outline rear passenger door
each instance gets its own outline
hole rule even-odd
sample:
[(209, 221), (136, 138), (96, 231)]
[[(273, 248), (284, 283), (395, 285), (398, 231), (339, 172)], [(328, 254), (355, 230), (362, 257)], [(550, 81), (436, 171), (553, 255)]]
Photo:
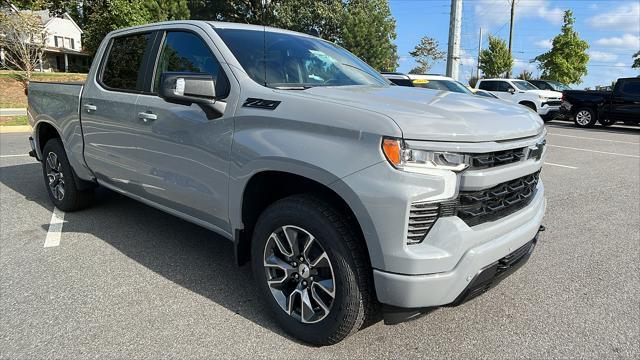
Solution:
[(100, 181), (130, 193), (138, 193), (139, 182), (135, 160), (136, 140), (134, 132), (136, 117), (136, 103), (138, 95), (143, 92), (148, 81), (145, 69), (149, 61), (155, 32), (149, 31), (118, 36), (111, 39), (94, 74), (87, 80), (82, 95), (80, 110), (85, 148), (84, 152), (86, 163)]
[[(180, 29), (169, 29), (160, 33), (154, 63), (150, 68), (153, 72), (149, 91), (139, 95), (135, 112), (136, 122), (139, 126), (137, 142), (138, 149), (136, 161), (144, 198), (210, 224), (226, 232), (230, 232), (228, 221), (228, 172), (234, 120), (233, 113), (239, 94), (239, 88), (228, 68), (222, 66), (221, 57), (209, 35), (198, 28), (181, 25)], [(217, 102), (226, 104), (224, 111), (216, 111), (209, 106), (193, 104), (189, 105), (168, 102), (158, 96), (162, 75), (167, 72), (198, 73), (210, 74), (215, 81)]]

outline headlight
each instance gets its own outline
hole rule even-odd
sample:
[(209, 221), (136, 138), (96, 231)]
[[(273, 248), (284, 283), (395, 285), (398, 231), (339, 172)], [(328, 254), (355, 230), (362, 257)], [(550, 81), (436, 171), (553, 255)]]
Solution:
[(543, 102), (549, 101), (548, 100), (548, 98), (544, 96), (540, 95), (539, 94), (539, 99)]
[(421, 150), (408, 148), (406, 144), (400, 139), (388, 139), (383, 139), (382, 146), (383, 151), (388, 161), (396, 168), (404, 171), (420, 173), (427, 169), (431, 169), (448, 170), (456, 172), (465, 170), (470, 165), (470, 157), (463, 154), (439, 151), (435, 151)]

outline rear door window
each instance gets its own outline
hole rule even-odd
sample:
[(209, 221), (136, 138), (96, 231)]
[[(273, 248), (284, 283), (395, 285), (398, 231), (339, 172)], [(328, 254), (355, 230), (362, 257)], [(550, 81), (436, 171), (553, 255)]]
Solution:
[(218, 97), (225, 98), (229, 91), (229, 85), (220, 64), (211, 51), (206, 43), (198, 36), (190, 32), (182, 31), (171, 31), (167, 33), (162, 45), (154, 80), (153, 91), (157, 93), (161, 84), (161, 75), (165, 72), (181, 72), (207, 74), (211, 75), (216, 85), (216, 93)]
[(143, 91), (144, 87), (145, 65), (145, 55), (149, 49), (151, 34), (146, 33), (113, 38), (110, 48), (104, 67), (101, 78), (102, 84), (111, 89), (129, 91)]
[(497, 82), (495, 81), (482, 81), (479, 86), (480, 89), (488, 91), (497, 91)]

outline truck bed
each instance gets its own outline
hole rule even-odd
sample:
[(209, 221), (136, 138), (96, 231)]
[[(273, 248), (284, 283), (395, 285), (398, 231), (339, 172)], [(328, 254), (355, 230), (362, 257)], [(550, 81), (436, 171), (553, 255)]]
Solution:
[(35, 123), (39, 126), (53, 126), (61, 136), (66, 151), (69, 156), (69, 160), (72, 166), (77, 171), (88, 171), (82, 157), (84, 147), (82, 129), (80, 119), (80, 99), (84, 84), (83, 82), (39, 82), (31, 81), (28, 88), (28, 117), (30, 125), (34, 128), (34, 134), (36, 134)]

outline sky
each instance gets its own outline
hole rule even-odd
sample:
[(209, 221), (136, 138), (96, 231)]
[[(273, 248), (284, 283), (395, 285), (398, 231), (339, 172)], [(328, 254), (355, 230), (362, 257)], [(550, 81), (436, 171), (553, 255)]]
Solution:
[[(590, 44), (589, 52), (588, 74), (582, 78), (582, 83), (573, 86), (577, 88), (593, 87), (597, 85), (610, 85), (612, 81), (620, 77), (640, 76), (640, 70), (631, 68), (633, 54), (640, 49), (640, 0), (515, 0), (515, 20), (513, 37), (514, 75), (525, 69), (537, 77), (540, 71), (529, 61), (550, 49), (553, 37), (560, 33), (564, 9), (572, 10), (576, 21), (574, 26), (580, 37)], [(415, 64), (409, 53), (423, 36), (433, 37), (439, 42), (441, 50), (447, 51), (450, 7), (450, 0), (389, 0), (391, 10), (396, 22), (397, 38), (395, 42), (398, 47), (399, 65), (398, 72), (408, 72)], [(479, 36), (479, 28), (483, 31), (483, 49), (488, 46), (487, 36), (491, 34), (507, 40), (509, 35), (510, 0), (462, 0), (461, 61), (459, 80), (465, 83), (476, 71)], [(428, 72), (444, 74), (446, 63), (443, 59)]]

